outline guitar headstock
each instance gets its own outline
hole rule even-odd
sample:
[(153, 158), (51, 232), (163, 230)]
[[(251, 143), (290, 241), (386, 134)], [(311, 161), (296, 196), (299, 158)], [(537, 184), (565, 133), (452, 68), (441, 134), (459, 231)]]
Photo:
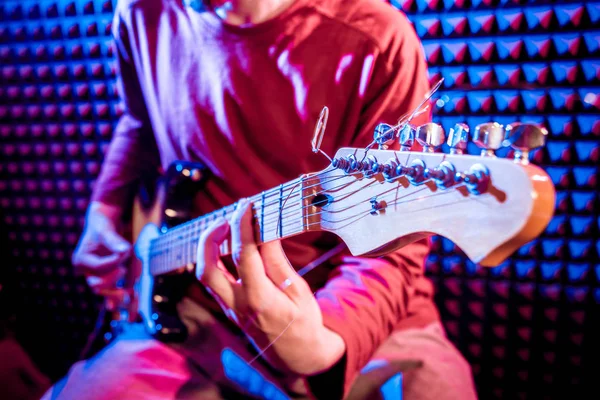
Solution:
[[(527, 151), (543, 145), (547, 131), (535, 125), (517, 123), (505, 126), (492, 122), (479, 125), (471, 132), (466, 124), (456, 124), (447, 136), (440, 125), (429, 123), (418, 127), (404, 126), (395, 133), (400, 141), (401, 151), (386, 150), (390, 136), (379, 142), (379, 149), (342, 148), (336, 154), (330, 167), (306, 179), (303, 191), (306, 226), (311, 230), (326, 230), (339, 235), (354, 255), (379, 255), (431, 234), (443, 236), (457, 244), (473, 262), (486, 266), (497, 266), (520, 247), (536, 237), (545, 229), (555, 210), (555, 189), (548, 175), (540, 168), (529, 163)], [(496, 156), (495, 151), (504, 146), (512, 146), (515, 150), (515, 159), (503, 159)], [(470, 138), (481, 150), (481, 155), (465, 155), (464, 151)], [(409, 151), (414, 140), (424, 148), (422, 152)], [(451, 148), (449, 155), (437, 151), (445, 142)]]

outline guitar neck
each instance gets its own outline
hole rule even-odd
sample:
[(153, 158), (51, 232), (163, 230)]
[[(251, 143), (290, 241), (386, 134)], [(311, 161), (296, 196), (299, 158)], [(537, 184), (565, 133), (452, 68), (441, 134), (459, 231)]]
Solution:
[[(260, 244), (274, 240), (289, 237), (303, 232), (306, 226), (303, 210), (303, 178), (299, 178), (263, 192), (250, 198), (252, 206), (254, 228), (256, 241)], [(196, 263), (197, 247), (201, 234), (216, 220), (220, 217), (230, 220), (239, 203), (235, 203), (177, 226), (168, 230), (162, 235), (151, 242), (149, 251), (150, 271), (152, 275), (161, 275)], [(231, 243), (228, 237), (220, 246), (220, 250), (222, 257), (231, 254)]]
[[(309, 174), (251, 197), (255, 238), (259, 244), (309, 231), (326, 231), (334, 233), (343, 241), (353, 255), (376, 254), (405, 245), (419, 235), (428, 234), (440, 235), (457, 244), (472, 261), (487, 266), (498, 265), (523, 244), (539, 235), (547, 225), (553, 214), (555, 199), (554, 187), (548, 175), (541, 169), (528, 164), (493, 157), (370, 149), (367, 154), (363, 149), (341, 148), (329, 167), (321, 171)], [(230, 220), (238, 204), (233, 204), (168, 230), (150, 242), (149, 248), (139, 251), (152, 275), (159, 275), (195, 265), (199, 237), (218, 217)], [(231, 242), (225, 239), (219, 250), (223, 256), (231, 254)]]

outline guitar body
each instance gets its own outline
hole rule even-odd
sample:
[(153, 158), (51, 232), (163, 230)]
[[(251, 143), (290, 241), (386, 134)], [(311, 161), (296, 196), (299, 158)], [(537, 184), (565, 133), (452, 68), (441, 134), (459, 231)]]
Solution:
[(146, 186), (135, 199), (132, 216), (132, 235), (135, 244), (134, 248), (136, 257), (132, 260), (130, 282), (134, 282), (135, 297), (129, 308), (132, 317), (141, 317), (148, 333), (158, 340), (165, 342), (182, 342), (187, 336), (187, 329), (178, 316), (176, 306), (186, 292), (187, 287), (196, 279), (193, 272), (185, 268), (164, 275), (154, 276), (149, 271), (149, 249), (151, 241), (159, 237), (161, 233), (192, 218), (193, 200), (197, 191), (201, 189), (203, 178), (201, 165), (192, 163), (177, 162), (172, 164), (164, 175), (154, 182), (154, 188)]

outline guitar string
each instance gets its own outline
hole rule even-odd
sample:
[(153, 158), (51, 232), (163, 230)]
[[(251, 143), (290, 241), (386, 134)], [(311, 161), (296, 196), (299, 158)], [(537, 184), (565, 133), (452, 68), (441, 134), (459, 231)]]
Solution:
[[(197, 227), (192, 225), (200, 225), (208, 221), (216, 219), (219, 214), (227, 215), (235, 210), (237, 203), (232, 204), (187, 222), (179, 225), (166, 232), (157, 239), (162, 242), (166, 242), (170, 240), (170, 236), (179, 232), (183, 233), (183, 231), (191, 227), (195, 230)], [(264, 206), (253, 203), (253, 210), (257, 211)], [(331, 181), (343, 178), (350, 175), (342, 175), (330, 180)], [(279, 211), (275, 211), (265, 215), (269, 216), (275, 214), (279, 215)], [(265, 206), (278, 204), (278, 201), (265, 205)], [(317, 195), (322, 193), (325, 191), (320, 191), (311, 195)], [(339, 186), (326, 190), (333, 190), (339, 188)], [(306, 188), (311, 188), (319, 185), (313, 185)], [(302, 200), (309, 197), (311, 196), (305, 196)], [(298, 186), (299, 182), (295, 185)], [(256, 195), (255, 197), (260, 195)]]
[[(163, 240), (167, 240), (169, 235), (176, 234), (173, 232), (180, 232), (195, 224), (202, 223), (206, 220), (216, 219), (220, 213), (224, 215), (224, 216), (234, 211), (237, 206), (238, 202), (237, 202), (213, 211), (197, 218), (185, 222), (174, 227), (159, 237)], [(279, 189), (270, 189), (268, 197), (272, 197), (272, 192)], [(284, 184), (285, 187), (294, 186), (298, 184), (296, 183), (294, 184)], [(262, 195), (260, 194), (251, 197), (257, 197)]]
[[(303, 207), (299, 210), (297, 206), (289, 206), (293, 211), (289, 213), (282, 213), (276, 212), (274, 213), (283, 215), (275, 220), (271, 219), (264, 221), (260, 221), (261, 230), (264, 230), (264, 227), (276, 222), (279, 224), (276, 228), (276, 235), (281, 227), (279, 226), (280, 222), (287, 221), (285, 227), (289, 230), (299, 229), (296, 225), (302, 222), (299, 218), (310, 217), (321, 213), (312, 213), (305, 216), (295, 214), (307, 207)], [(198, 221), (195, 227), (191, 230), (187, 228), (177, 237), (177, 242), (184, 243), (189, 241), (185, 239), (191, 238), (194, 241), (197, 237), (197, 229), (204, 229), (207, 227), (208, 221)], [(165, 240), (161, 246), (154, 245), (152, 254), (161, 253), (167, 245), (170, 247), (172, 240)], [(333, 211), (328, 211), (329, 213), (340, 212), (347, 210), (352, 207), (358, 206), (361, 204), (357, 203), (343, 210)], [(397, 190), (397, 187), (394, 187), (387, 191), (386, 191), (379, 195), (380, 197), (387, 192)], [(295, 224), (290, 225), (289, 220), (292, 217)], [(255, 212), (254, 216), (257, 221), (261, 220)], [(357, 189), (356, 191), (350, 194), (351, 195), (363, 189)], [(187, 245), (179, 245), (176, 247), (184, 247)], [(285, 210), (288, 208), (284, 206), (281, 210)], [(301, 228), (298, 232), (302, 232)], [(332, 188), (327, 190), (333, 190)]]
[[(401, 165), (409, 165), (410, 157), (415, 154), (408, 152), (393, 152), (396, 157), (396, 161)], [(324, 173), (338, 169), (331, 166), (329, 166), (333, 169), (322, 171), (316, 174), (308, 175), (298, 178), (301, 179), (308, 179), (315, 178), (319, 176)], [(358, 171), (350, 173), (346, 173), (339, 175), (334, 176), (334, 178), (343, 178), (348, 176), (352, 176), (364, 174), (364, 171)], [(277, 196), (276, 190), (280, 188), (274, 188), (269, 190), (273, 195)], [(302, 189), (309, 189), (315, 186), (319, 186), (323, 182), (310, 186), (305, 187)], [(363, 161), (365, 159), (368, 153), (369, 149), (364, 149)], [(401, 161), (398, 155), (400, 154), (406, 156), (404, 161)], [(296, 183), (289, 183), (284, 188), (296, 185)], [(257, 195), (253, 197), (257, 197)]]
[[(299, 200), (304, 200), (311, 197), (315, 197), (323, 193), (335, 191), (345, 186), (351, 185), (361, 181), (354, 181), (346, 183), (336, 186), (330, 188), (326, 188), (322, 190), (303, 197)], [(273, 208), (270, 213), (261, 215), (261, 220), (264, 219), (264, 216), (269, 216), (276, 215), (279, 220), (279, 215), (283, 213)], [(298, 208), (295, 206), (290, 206), (296, 211), (302, 211), (307, 208), (316, 206), (313, 204), (305, 204), (307, 205), (302, 205)], [(290, 194), (289, 198), (294, 197), (301, 193), (299, 192), (293, 195)], [(310, 187), (321, 186), (323, 185), (317, 184)], [(363, 185), (362, 188), (363, 188), (369, 185)], [(335, 201), (339, 201), (337, 198)], [(273, 220), (269, 220), (270, 223)], [(257, 217), (257, 214), (254, 215)], [(289, 215), (290, 213), (286, 214)]]
[[(186, 225), (190, 225), (194, 223), (200, 222), (200, 220), (208, 220), (212, 218), (216, 218), (219, 214), (227, 214), (235, 210), (237, 206), (237, 202), (206, 214), (202, 216), (186, 222), (179, 225), (170, 230), (160, 237), (163, 237), (168, 234), (174, 230), (183, 229)], [(279, 197), (279, 188), (275, 189), (270, 189), (268, 192), (270, 193), (264, 198), (275, 197)], [(340, 175), (334, 177), (327, 182), (326, 183), (349, 176), (350, 174)], [(280, 201), (277, 201), (270, 203), (265, 204), (264, 207), (271, 206), (276, 204)], [(318, 184), (313, 185), (302, 188), (304, 189), (309, 189), (313, 187), (318, 186)], [(253, 207), (256, 211), (258, 207), (254, 201)], [(289, 187), (292, 186), (297, 186), (298, 183), (286, 185)], [(256, 194), (258, 195), (251, 196), (251, 198), (262, 196), (262, 194)], [(359, 173), (352, 173), (355, 174), (361, 174)], [(312, 179), (313, 177), (307, 178)], [(259, 207), (263, 207), (262, 205)]]
[[(402, 203), (397, 203), (401, 200), (414, 194), (423, 191), (427, 187), (423, 187), (404, 196), (397, 198), (398, 200), (389, 205), (395, 205), (423, 199), (425, 197), (420, 197), (403, 201)], [(302, 225), (302, 222), (295, 218), (294, 219), (290, 219), (292, 226), (295, 230), (298, 227), (309, 227), (322, 223), (319, 221)], [(354, 207), (360, 206), (363, 203), (355, 203), (344, 210), (334, 211), (325, 210), (309, 214), (306, 217), (310, 217), (327, 213), (332, 214), (330, 213), (345, 211)], [(189, 241), (196, 241), (200, 239), (196, 237), (190, 237), (177, 241), (180, 243), (189, 243)], [(342, 220), (325, 220), (325, 222), (334, 223), (339, 223), (344, 221)], [(160, 256), (160, 251), (154, 251), (149, 254), (152, 256)], [(351, 216), (346, 217), (345, 219), (363, 215), (362, 211), (361, 213)], [(397, 190), (396, 187), (385, 192), (383, 196), (388, 193)], [(446, 194), (446, 192), (442, 192), (433, 195)], [(198, 231), (194, 231), (194, 236), (197, 236)], [(370, 210), (364, 212), (368, 214), (372, 211)], [(302, 229), (296, 232), (301, 233)], [(205, 225), (202, 229), (207, 229)], [(175, 247), (185, 247), (183, 245)], [(286, 225), (290, 231), (289, 225)], [(147, 250), (147, 247), (141, 249)]]
[[(389, 206), (395, 206), (436, 196), (444, 195), (450, 193), (445, 191), (444, 192), (434, 193), (428, 196), (421, 196), (416, 198), (408, 199), (404, 200), (400, 199), (394, 202), (391, 202)], [(348, 226), (349, 225), (361, 219), (370, 215), (371, 211), (367, 211), (350, 216), (347, 217), (342, 220), (334, 221), (328, 221), (331, 223), (338, 223), (346, 221)], [(161, 271), (177, 269), (178, 268), (172, 268), (168, 265), (162, 265), (167, 268), (156, 267), (152, 269), (157, 272)], [(195, 238), (190, 240), (186, 241), (188, 246), (190, 241), (196, 243), (193, 247), (197, 249), (197, 240)], [(309, 226), (320, 224), (321, 222), (310, 223)], [(226, 244), (229, 245), (230, 240), (226, 240)], [(469, 199), (465, 199), (465, 201), (469, 201)], [(301, 231), (297, 232), (301, 234)], [(408, 197), (408, 195), (404, 197)], [(424, 190), (425, 188), (421, 189)]]
[[(324, 185), (339, 179), (364, 174), (364, 172), (358, 171), (359, 172), (348, 173), (344, 173), (346, 174), (332, 176), (329, 181), (318, 181), (318, 183), (307, 186), (302, 187), (303, 190), (311, 189), (311, 188)], [(265, 196), (265, 198), (274, 197), (279, 197), (279, 193), (275, 193), (275, 191), (279, 191), (279, 188), (275, 189), (268, 190), (270, 192), (269, 196)], [(276, 205), (278, 202), (278, 200), (264, 205), (267, 206)], [(308, 177), (304, 180), (299, 183), (304, 183), (311, 179), (315, 177)], [(262, 195), (260, 194), (250, 197), (257, 197)], [(299, 184), (297, 183), (292, 186), (296, 186), (292, 190)], [(321, 192), (316, 193), (320, 194)]]
[[(156, 239), (162, 242), (166, 242), (173, 239), (167, 235), (171, 235), (173, 231), (182, 231), (190, 226), (192, 226), (196, 223), (202, 223), (201, 220), (213, 218), (222, 213), (225, 217), (229, 212), (232, 207), (234, 211), (238, 203), (234, 203), (200, 217), (181, 224), (160, 236), (162, 237)], [(256, 198), (260, 196), (269, 197), (277, 196), (277, 192), (281, 193), (282, 188), (286, 189), (292, 186), (296, 187), (299, 182), (304, 182), (317, 177), (328, 172), (335, 170), (331, 165), (318, 173), (304, 175), (291, 182), (286, 183), (281, 185), (280, 188), (274, 188), (260, 194), (251, 197), (250, 199), (255, 199), (254, 202), (257, 202)], [(343, 178), (348, 176), (361, 175), (365, 173), (359, 171), (352, 173), (346, 173), (342, 175), (335, 175), (331, 181), (337, 178)], [(398, 152), (393, 152), (396, 156), (396, 160), (402, 164), (407, 164), (412, 153), (405, 153), (407, 159), (402, 163), (398, 158)], [(304, 189), (308, 189), (322, 184), (321, 182), (314, 185), (305, 187)], [(366, 158), (369, 149), (365, 149), (363, 159)], [(323, 193), (323, 191), (311, 194), (312, 195), (317, 195)], [(277, 202), (267, 204), (269, 205), (276, 204)], [(269, 196), (264, 196), (266, 192)], [(280, 211), (275, 211), (275, 213), (282, 212)]]
[[(176, 240), (179, 242), (185, 242), (185, 237), (194, 236), (193, 240), (196, 240), (198, 230), (206, 229), (211, 221), (200, 221), (196, 229), (187, 231), (185, 235), (180, 235), (181, 239)], [(286, 227), (290, 230), (290, 227), (295, 227), (303, 222), (294, 216), (293, 218), (288, 217), (284, 218), (287, 223)], [(157, 248), (152, 245), (140, 248), (144, 251), (148, 251), (148, 247), (153, 247), (152, 255), (156, 255), (162, 251), (164, 246)], [(334, 211), (325, 210), (309, 214), (300, 217), (307, 218), (319, 215), (326, 212), (329, 213), (333, 213)], [(401, 199), (415, 194), (427, 188), (425, 185), (423, 188), (404, 195)], [(383, 192), (383, 194), (397, 190), (399, 188), (395, 187)], [(350, 207), (358, 206), (364, 203), (356, 203)], [(443, 191), (438, 194), (444, 194), (449, 193), (449, 191)], [(304, 226), (309, 227), (316, 223), (311, 223)], [(452, 188), (461, 187), (465, 185), (458, 185)], [(300, 233), (303, 230), (301, 230), (296, 233)], [(336, 221), (328, 221), (332, 223)], [(288, 224), (292, 223), (292, 225)]]
[[(176, 237), (177, 242), (183, 241), (190, 236), (196, 236), (197, 229), (205, 229), (210, 221), (206, 219), (197, 220), (196, 223), (183, 229), (180, 229), (180, 235)], [(164, 240), (154, 242), (154, 252), (159, 252), (172, 247), (173, 236), (163, 238), (166, 234), (156, 239), (162, 239)], [(282, 207), (282, 211), (289, 209), (295, 210), (294, 214), (304, 210), (303, 206), (299, 211), (297, 206), (293, 205), (288, 207)], [(286, 224), (286, 228), (290, 229), (288, 218), (293, 213), (282, 213), (283, 219), (285, 219), (288, 224)], [(266, 221), (261, 221), (262, 227), (273, 223), (273, 220), (268, 220)], [(252, 214), (258, 222), (258, 214)], [(278, 212), (267, 214), (268, 215), (281, 214)], [(310, 217), (317, 214), (313, 213), (305, 216)], [(328, 189), (329, 190), (335, 190), (340, 186)], [(257, 210), (262, 207), (257, 206), (254, 210)], [(298, 215), (298, 217), (303, 218), (303, 215)], [(281, 220), (278, 216), (277, 221)], [(294, 215), (294, 220), (297, 216)]]
[[(297, 186), (299, 181), (303, 183), (312, 179), (316, 178), (321, 175), (335, 170), (336, 168), (330, 165), (325, 169), (317, 173), (309, 174), (300, 177), (293, 181), (282, 184), (281, 188), (286, 189)], [(216, 215), (222, 213), (225, 215), (230, 212), (228, 210), (232, 208), (235, 210), (237, 202), (214, 211), (203, 216), (181, 224), (172, 229), (181, 228), (187, 225), (190, 225), (200, 219), (205, 219), (216, 218)], [(259, 196), (264, 196), (264, 198), (277, 197), (281, 191), (280, 187), (278, 187), (250, 197), (251, 201), (253, 198), (256, 203)], [(411, 157), (412, 153), (393, 152), (397, 161), (401, 164), (407, 164)], [(350, 173), (345, 173), (341, 175), (337, 175), (332, 177), (329, 182), (338, 178), (341, 179), (345, 177), (365, 174), (361, 171)], [(303, 188), (304, 190), (324, 184), (320, 182), (311, 186), (307, 186)], [(407, 156), (403, 163), (398, 157), (399, 153)], [(364, 153), (363, 160), (366, 158), (369, 149), (365, 149)], [(269, 206), (277, 203), (278, 201), (266, 204), (265, 206)], [(310, 195), (317, 195), (323, 193), (322, 191)], [(170, 231), (161, 236), (161, 237), (170, 233)]]
[[(151, 266), (150, 269), (152, 275), (158, 275), (178, 269), (183, 267), (172, 268), (168, 263), (162, 263), (157, 266)], [(361, 219), (367, 217), (370, 213), (364, 213), (362, 214), (357, 214), (348, 218), (353, 220), (347, 222), (347, 226), (357, 222)], [(469, 201), (469, 199), (461, 199), (446, 205), (451, 205), (458, 204), (464, 202)], [(197, 249), (197, 244), (192, 246)], [(421, 210), (426, 210), (429, 208), (425, 208)]]
[[(235, 210), (236, 204), (232, 204), (183, 224), (178, 225), (154, 240), (162, 242), (161, 244), (172, 239), (170, 236), (180, 232), (180, 236), (185, 236), (186, 232), (190, 227), (194, 230), (199, 227), (194, 225), (201, 225), (212, 219), (216, 219), (219, 213), (226, 217), (230, 212)], [(345, 183), (341, 185), (319, 191), (303, 197), (302, 196), (301, 200), (331, 191), (336, 190), (344, 186), (358, 182), (354, 181), (349, 183)], [(265, 216), (269, 216), (276, 215), (278, 220), (282, 214), (284, 216), (289, 214), (283, 214), (287, 207), (271, 211), (267, 214), (261, 215), (261, 219)], [(253, 211), (259, 211), (268, 206), (277, 204), (279, 201), (263, 204), (253, 203)], [(361, 172), (354, 173), (337, 176), (326, 183), (350, 176), (364, 174)], [(289, 206), (291, 210), (301, 211), (314, 205), (310, 204), (300, 206), (300, 210), (296, 205)], [(301, 193), (300, 191), (294, 194), (293, 191), (288, 194), (288, 198), (294, 197)], [(303, 187), (303, 190), (322, 185), (324, 183), (319, 183), (311, 186)], [(304, 182), (299, 182), (294, 185), (296, 186)], [(157, 248), (162, 246), (156, 244)], [(257, 214), (253, 215), (258, 218)], [(232, 208), (234, 210), (227, 210)]]
[[(304, 175), (298, 178), (293, 181), (282, 184), (280, 187), (270, 189), (260, 194), (257, 194), (249, 198), (255, 202), (256, 202), (258, 197), (267, 194), (266, 198), (276, 196), (277, 198), (277, 192), (281, 192), (282, 189), (287, 189), (298, 185), (298, 181), (305, 182), (308, 180), (316, 178), (328, 172), (336, 170), (336, 168), (330, 165), (320, 172)], [(233, 203), (220, 209), (216, 210), (201, 217), (178, 225), (174, 230), (177, 228), (182, 228), (187, 225), (191, 225), (199, 219), (210, 219), (221, 213), (225, 215), (229, 212), (228, 210), (232, 208), (235, 210), (237, 203)], [(341, 175), (334, 176), (333, 178), (343, 178), (349, 176), (365, 174), (362, 171), (352, 173), (348, 173)], [(394, 152), (397, 162), (398, 160), (402, 165), (408, 163), (411, 153), (404, 153), (406, 156), (406, 160), (402, 163), (398, 158), (398, 153)], [(364, 149), (363, 161), (365, 159), (370, 149)], [(170, 240), (164, 236), (170, 234), (171, 230), (164, 234), (160, 237), (165, 237), (164, 240)], [(303, 189), (309, 189), (323, 183), (318, 183), (318, 184), (306, 187)], [(276, 204), (277, 202), (267, 204), (269, 205)], [(313, 195), (322, 193), (321, 191)]]

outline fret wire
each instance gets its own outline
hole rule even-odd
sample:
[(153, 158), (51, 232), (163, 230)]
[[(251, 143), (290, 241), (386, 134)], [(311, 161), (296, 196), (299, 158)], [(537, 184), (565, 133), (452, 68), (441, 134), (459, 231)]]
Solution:
[[(189, 260), (182, 260), (182, 262), (174, 262), (173, 254), (175, 254), (177, 249), (174, 247), (174, 251), (170, 251), (165, 261), (164, 254), (158, 256), (158, 263), (163, 259), (162, 266), (158, 268), (152, 267), (153, 263), (156, 263), (157, 257), (150, 255), (151, 271), (154, 275), (157, 272), (162, 273), (182, 267), (191, 262), (195, 262), (195, 251)], [(221, 255), (226, 255), (231, 253), (229, 239), (226, 239), (220, 249), (221, 251)], [(301, 233), (303, 230), (303, 225), (301, 221), (296, 221), (300, 224), (293, 229), (288, 228), (288, 235), (295, 233)], [(265, 237), (266, 242), (267, 241), (279, 239), (275, 228), (269, 231), (272, 233), (272, 237)], [(197, 247), (199, 238), (190, 237), (187, 241), (193, 244), (194, 247)]]
[(265, 192), (263, 191), (261, 196), (261, 216), (260, 229), (260, 233), (261, 241), (264, 242), (264, 219), (265, 199)]
[[(190, 221), (186, 222), (171, 229), (160, 237), (164, 239), (159, 240), (163, 243), (167, 243), (171, 238), (175, 232), (184, 229), (189, 229), (191, 224), (197, 220), (197, 222), (202, 223), (211, 219), (209, 218), (217, 219), (217, 213), (222, 210), (223, 214), (225, 217), (229, 209), (233, 207), (234, 209), (230, 211), (234, 211), (237, 206), (237, 202), (232, 205), (227, 206), (221, 209), (221, 210), (217, 210), (206, 215)], [(282, 198), (281, 190), (284, 185), (280, 185), (280, 188), (270, 190), (265, 192), (265, 197), (269, 197), (276, 196), (279, 191), (279, 203), (281, 204)], [(257, 203), (259, 199), (254, 196), (257, 199), (253, 200), (253, 203)], [(295, 190), (295, 186), (291, 188), (290, 187), (289, 191)], [(299, 181), (300, 178), (295, 181)], [(291, 183), (285, 186), (291, 185)], [(257, 209), (253, 207), (253, 209)]]
[[(269, 190), (264, 193), (265, 199), (270, 197), (277, 196), (277, 192), (279, 192), (280, 203), (282, 196), (282, 188), (286, 188), (286, 192), (293, 191), (297, 188), (299, 183), (304, 182), (321, 174), (321, 173), (307, 177), (307, 180), (301, 177), (282, 185), (278, 188)], [(178, 228), (189, 229), (189, 224), (195, 220), (192, 220), (178, 226), (170, 230), (161, 236), (161, 244), (167, 243), (169, 236), (172, 236), (172, 230)], [(210, 221), (210, 216), (216, 218), (216, 214), (219, 210), (213, 212), (201, 217), (197, 218), (198, 222)], [(237, 202), (232, 205), (227, 206), (222, 209), (225, 216), (229, 209), (233, 207), (235, 209)], [(251, 198), (254, 203), (258, 201), (258, 195)], [(292, 193), (290, 193), (290, 197), (292, 197)]]
[(280, 185), (279, 208), (279, 232), (280, 238), (282, 237), (283, 233), (283, 226), (282, 215), (283, 195), (283, 185), (284, 184)]
[[(189, 237), (178, 242), (183, 244), (181, 244), (173, 247), (174, 251), (169, 251), (169, 255), (170, 253), (176, 254), (178, 249), (191, 243), (193, 247), (196, 246), (200, 236), (187, 236)], [(289, 229), (293, 228), (293, 233), (299, 233), (303, 231), (303, 222), (299, 219), (294, 219), (291, 223), (293, 225), (285, 224)], [(154, 259), (158, 257), (164, 257), (164, 253), (158, 252), (154, 252), (152, 249), (150, 252), (150, 256)], [(266, 230), (266, 232), (271, 232), (273, 239), (275, 239), (279, 236), (276, 232), (276, 226), (272, 226), (271, 229)], [(193, 248), (191, 252), (191, 258), (195, 257), (195, 252)]]
[[(202, 230), (207, 228), (209, 223), (217, 219), (220, 213), (226, 218), (237, 208), (238, 202), (172, 228), (157, 238), (151, 241), (151, 270), (162, 273), (177, 268), (182, 267), (191, 262), (195, 262), (197, 244)], [(272, 240), (283, 237), (283, 225), (285, 220), (288, 234), (302, 232), (304, 223), (301, 210), (301, 198), (293, 202), (289, 207), (293, 209), (295, 204), (300, 208), (283, 214), (284, 198), (287, 202), (291, 197), (297, 197), (298, 193), (293, 193), (303, 178), (299, 178), (286, 185), (282, 184), (277, 188), (265, 191), (251, 199), (254, 211), (260, 211), (261, 217), (257, 219), (258, 213), (254, 214), (259, 226), (261, 243), (269, 239), (269, 230), (273, 235)], [(265, 221), (264, 216), (268, 210), (269, 204), (275, 207), (279, 215), (276, 226), (270, 226), (269, 221)], [(231, 249), (228, 239), (221, 246), (222, 253), (229, 253)], [(280, 200), (271, 203), (267, 200), (277, 195)], [(289, 225), (292, 221), (299, 222), (301, 226)], [(295, 214), (300, 210), (300, 215)]]
[[(208, 221), (205, 219), (201, 219), (193, 226), (184, 226), (180, 225), (175, 227), (155, 240), (157, 241), (157, 248), (164, 249), (162, 248), (170, 247), (170, 243), (173, 241), (173, 237), (175, 233), (180, 233), (180, 231), (185, 234), (192, 234), (199, 229), (198, 227), (206, 228), (208, 225)], [(216, 219), (216, 216), (213, 218)]]
[[(176, 245), (172, 247), (167, 254), (171, 255), (176, 254), (178, 249), (183, 246), (187, 246), (187, 243), (191, 243), (195, 245), (201, 236), (199, 235), (189, 235), (178, 240), (182, 245)], [(286, 218), (286, 227), (294, 229), (294, 233), (301, 232), (303, 226), (303, 222), (299, 214), (298, 218), (292, 218), (294, 219)], [(271, 233), (275, 238), (278, 236), (277, 231), (277, 225), (272, 222), (270, 225), (265, 225), (266, 229), (265, 230), (266, 233)], [(159, 256), (164, 257), (165, 253), (164, 251), (156, 251), (152, 245), (149, 255), (155, 258)], [(195, 252), (194, 249), (190, 249), (191, 258), (195, 256)], [(298, 230), (298, 224), (301, 227)], [(265, 242), (264, 238), (261, 242)]]

